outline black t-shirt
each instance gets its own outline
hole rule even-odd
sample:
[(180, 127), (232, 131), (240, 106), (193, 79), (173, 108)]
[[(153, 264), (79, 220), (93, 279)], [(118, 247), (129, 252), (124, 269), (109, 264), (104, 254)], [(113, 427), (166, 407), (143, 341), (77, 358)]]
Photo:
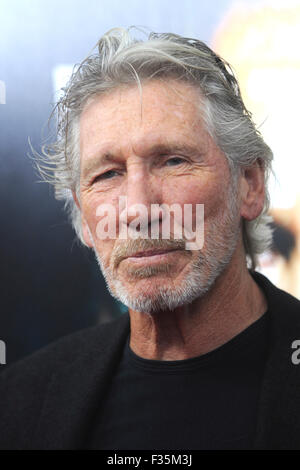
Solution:
[(95, 417), (95, 424), (89, 440), (88, 449), (122, 450), (146, 450), (251, 449), (256, 425), (257, 409), (262, 377), (267, 356), (269, 312), (264, 315), (224, 345), (206, 354), (191, 359), (172, 361), (149, 360), (139, 357), (130, 349), (128, 336), (121, 361), (109, 387), (108, 392)]

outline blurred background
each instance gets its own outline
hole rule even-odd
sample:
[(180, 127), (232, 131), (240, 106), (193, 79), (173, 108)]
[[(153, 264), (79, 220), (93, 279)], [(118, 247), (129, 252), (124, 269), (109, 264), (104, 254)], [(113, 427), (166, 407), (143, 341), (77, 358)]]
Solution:
[(79, 329), (101, 322), (109, 321), (124, 312), (124, 306), (110, 297), (92, 252), (79, 244), (63, 210), (62, 204), (53, 198), (53, 189), (43, 183), (38, 183), (38, 177), (29, 157), (28, 136), (37, 150), (47, 135), (47, 121), (58, 91), (66, 82), (74, 65), (82, 60), (91, 50), (101, 35), (112, 27), (136, 25), (158, 32), (172, 32), (203, 40), (230, 62), (240, 81), (243, 97), (268, 144), (272, 147), (275, 155), (275, 174), (270, 185), (272, 206), (271, 211), (274, 218), (274, 245), (272, 250), (260, 257), (260, 269), (275, 283), (300, 299), (300, 160), (298, 140), (300, 97), (300, 0), (246, 0), (242, 1), (218, 0), (211, 2), (204, 0), (125, 0), (0, 0), (0, 232), (1, 236), (0, 255), (1, 296), (0, 339), (6, 343), (6, 363), (11, 363), (58, 338)]

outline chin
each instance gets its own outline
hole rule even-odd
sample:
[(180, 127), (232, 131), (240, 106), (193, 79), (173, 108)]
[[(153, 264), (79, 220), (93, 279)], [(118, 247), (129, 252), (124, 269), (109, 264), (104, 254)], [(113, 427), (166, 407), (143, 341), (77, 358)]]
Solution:
[(141, 266), (126, 265), (115, 270), (110, 266), (105, 267), (98, 254), (97, 258), (111, 295), (132, 310), (150, 314), (167, 310), (173, 310), (184, 305), (190, 304), (201, 298), (209, 291), (214, 288), (214, 284), (230, 263), (238, 242), (238, 232), (233, 224), (228, 222), (226, 226), (219, 223), (214, 226), (208, 235), (208, 243), (205, 251), (199, 251), (192, 261), (186, 264), (184, 268), (180, 267), (175, 263), (160, 263), (155, 265)]
[(153, 314), (158, 312), (167, 310), (171, 311), (181, 306), (189, 304), (202, 297), (210, 289), (215, 279), (203, 279), (203, 275), (198, 271), (194, 271), (187, 275), (180, 281), (175, 282), (168, 279), (163, 279), (162, 276), (152, 277), (148, 279), (135, 280), (134, 288), (126, 282), (118, 280), (108, 283), (108, 287), (113, 297), (120, 301), (130, 309), (136, 311), (148, 314)]

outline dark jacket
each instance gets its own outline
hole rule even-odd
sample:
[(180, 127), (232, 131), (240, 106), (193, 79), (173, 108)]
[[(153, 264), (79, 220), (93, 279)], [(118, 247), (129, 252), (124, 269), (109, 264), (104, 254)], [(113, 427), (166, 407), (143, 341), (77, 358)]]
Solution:
[[(61, 339), (26, 358), (10, 366), (0, 374), (0, 449), (81, 449), (85, 447), (87, 437), (95, 412), (109, 386), (110, 381), (119, 362), (124, 344), (130, 328), (128, 313), (110, 323), (86, 329)], [(263, 380), (257, 418), (257, 429), (254, 447), (258, 449), (300, 449), (300, 365), (293, 364), (291, 357), (294, 351), (291, 346), (294, 340), (300, 339), (300, 302), (288, 294), (278, 289), (259, 273), (253, 273), (255, 280), (263, 289), (267, 298), (270, 314), (270, 335), (269, 352)]]

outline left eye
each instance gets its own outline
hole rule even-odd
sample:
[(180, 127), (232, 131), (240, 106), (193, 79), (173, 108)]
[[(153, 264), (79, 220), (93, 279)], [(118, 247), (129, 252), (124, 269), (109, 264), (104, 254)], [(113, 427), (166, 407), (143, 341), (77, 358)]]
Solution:
[(165, 163), (166, 165), (171, 166), (180, 165), (178, 164), (184, 163), (185, 160), (179, 157), (175, 157), (168, 159)]

